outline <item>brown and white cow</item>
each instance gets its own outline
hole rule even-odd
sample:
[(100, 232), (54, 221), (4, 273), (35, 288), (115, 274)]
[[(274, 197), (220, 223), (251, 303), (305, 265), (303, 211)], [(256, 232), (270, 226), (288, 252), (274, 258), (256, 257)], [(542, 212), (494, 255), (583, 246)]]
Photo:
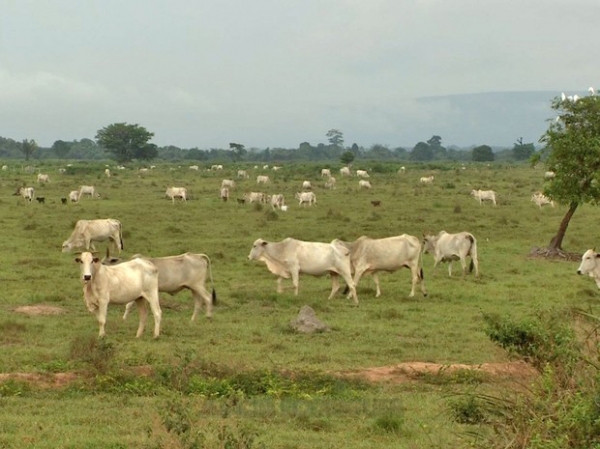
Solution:
[(465, 277), (467, 264), (465, 259), (471, 256), (470, 269), (471, 272), (475, 267), (475, 273), (478, 278), (479, 274), (479, 266), (477, 250), (477, 242), (473, 234), (466, 232), (462, 232), (454, 234), (450, 234), (442, 230), (437, 236), (429, 235), (424, 235), (424, 252), (433, 254), (434, 258), (434, 270), (439, 262), (449, 262), (448, 272), (450, 277), (452, 273), (452, 262), (459, 259), (463, 270), (463, 278)]
[(271, 273), (277, 275), (277, 292), (281, 294), (282, 290), (281, 280), (291, 278), (294, 287), (295, 295), (298, 295), (300, 274), (307, 274), (319, 277), (326, 274), (330, 274), (332, 279), (332, 289), (329, 298), (330, 300), (339, 289), (339, 276), (341, 276), (347, 284), (355, 303), (359, 304), (351, 274), (349, 250), (340, 244), (335, 243), (307, 242), (291, 238), (287, 238), (280, 242), (269, 242), (260, 238), (254, 242), (248, 257), (249, 260), (255, 260), (264, 262)]

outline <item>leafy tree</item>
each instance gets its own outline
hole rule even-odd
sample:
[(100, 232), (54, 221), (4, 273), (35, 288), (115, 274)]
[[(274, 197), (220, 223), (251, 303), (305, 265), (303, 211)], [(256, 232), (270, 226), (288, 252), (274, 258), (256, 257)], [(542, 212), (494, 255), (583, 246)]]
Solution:
[(555, 178), (548, 183), (544, 191), (547, 196), (562, 203), (568, 204), (569, 208), (559, 226), (557, 233), (550, 241), (549, 249), (557, 251), (562, 249), (562, 242), (570, 221), (578, 206), (587, 203), (598, 204), (600, 200), (600, 99), (595, 96), (587, 96), (575, 102), (568, 100), (554, 99), (551, 107), (559, 113), (557, 119), (550, 122), (548, 129), (540, 140), (547, 145), (542, 151), (535, 154), (532, 159), (533, 163), (537, 163), (545, 152), (548, 156), (546, 163), (551, 171), (555, 171)]
[(351, 163), (354, 161), (355, 157), (354, 153), (351, 151), (346, 151), (341, 155), (340, 160), (341, 162), (346, 165)]
[(428, 161), (432, 160), (434, 155), (432, 149), (429, 144), (423, 142), (419, 142), (413, 149), (410, 154), (410, 159), (416, 161)]
[(52, 146), (52, 150), (58, 158), (65, 158), (69, 152), (71, 148), (71, 144), (62, 140), (56, 140)]
[(149, 147), (148, 142), (155, 134), (148, 131), (142, 126), (123, 123), (114, 123), (98, 131), (96, 137), (97, 143), (108, 150), (112, 155), (115, 160), (120, 163), (127, 162), (137, 157), (149, 160), (153, 159), (157, 154), (156, 147)]
[(20, 148), (21, 152), (25, 155), (25, 159), (28, 161), (32, 156), (38, 149), (39, 148), (37, 143), (33, 140), (24, 139), (20, 144)]
[(481, 145), (473, 148), (472, 153), (472, 161), (484, 162), (489, 161), (494, 161), (494, 154), (490, 146), (486, 145)]
[(331, 129), (326, 133), (326, 137), (327, 137), (330, 144), (331, 145), (337, 147), (342, 147), (344, 141), (343, 134), (342, 132), (336, 129)]
[(512, 151), (514, 159), (518, 161), (529, 160), (535, 152), (535, 147), (533, 143), (525, 144), (523, 143), (523, 139), (519, 138), (513, 147)]
[(134, 150), (134, 158), (138, 160), (149, 161), (155, 159), (158, 155), (158, 150), (156, 144), (147, 144)]
[(432, 151), (433, 155), (433, 159), (446, 159), (447, 152), (445, 148), (441, 145), (441, 140), (442, 140), (440, 136), (434, 135), (427, 142)]
[(232, 152), (232, 159), (235, 161), (240, 161), (247, 154), (247, 150), (245, 148), (243, 144), (235, 143), (233, 142), (228, 144)]
[(386, 145), (378, 144), (373, 144), (367, 153), (367, 157), (380, 160), (387, 160), (392, 158), (393, 154)]

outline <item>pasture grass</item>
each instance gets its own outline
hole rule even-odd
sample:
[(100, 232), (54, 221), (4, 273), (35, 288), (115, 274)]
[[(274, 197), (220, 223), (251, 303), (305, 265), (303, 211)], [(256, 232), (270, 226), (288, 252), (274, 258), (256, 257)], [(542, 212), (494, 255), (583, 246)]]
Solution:
[[(490, 376), (463, 373), (426, 375), (406, 384), (343, 383), (343, 394), (319, 393), (322, 381), (337, 373), (413, 361), (474, 364), (509, 361), (509, 354), (490, 341), (485, 331), (485, 316), (496, 314), (530, 318), (542, 311), (562, 311), (575, 307), (597, 311), (597, 289), (591, 279), (575, 276), (577, 263), (528, 258), (531, 247), (547, 245), (567, 209), (563, 206), (539, 209), (529, 199), (543, 184), (543, 171), (523, 166), (473, 165), (462, 171), (449, 164), (409, 166), (403, 175), (384, 164), (371, 174), (372, 191), (358, 190), (358, 180), (335, 174), (337, 189), (325, 190), (319, 164), (286, 164), (280, 172), (270, 172), (271, 185), (256, 187), (254, 168), (248, 180), (236, 179), (237, 165), (220, 172), (195, 171), (163, 164), (141, 177), (136, 170), (116, 171), (110, 179), (101, 175), (105, 164), (76, 162), (63, 176), (57, 172), (58, 163), (42, 161), (38, 167), (52, 178), (50, 184), (37, 186), (36, 176), (15, 168), (0, 174), (1, 278), (0, 317), (0, 373), (77, 373), (77, 381), (54, 389), (15, 379), (0, 383), (0, 447), (146, 447), (191, 447), (195, 440), (207, 447), (223, 447), (226, 440), (253, 447), (302, 448), (361, 447), (470, 447), (467, 431), (479, 417), (476, 399), (448, 405), (447, 392), (474, 388), (484, 392), (502, 391), (507, 386)], [(201, 314), (193, 323), (191, 294), (161, 295), (163, 325), (160, 339), (151, 339), (152, 316), (142, 337), (136, 340), (137, 314), (123, 321), (121, 307), (109, 307), (105, 340), (97, 340), (98, 324), (84, 305), (75, 256), (59, 252), (78, 219), (110, 218), (122, 221), (126, 257), (139, 253), (154, 256), (172, 255), (190, 251), (210, 255), (218, 303), (211, 321)], [(417, 236), (443, 231), (470, 231), (478, 238), (481, 278), (461, 277), (460, 265), (454, 262), (452, 279), (443, 263), (434, 270), (431, 255), (424, 258), (425, 285), (430, 295), (411, 298), (409, 270), (380, 275), (382, 296), (376, 299), (374, 283), (367, 275), (358, 286), (359, 307), (341, 294), (329, 301), (330, 280), (301, 276), (299, 297), (295, 297), (289, 280), (281, 296), (275, 292), (275, 279), (263, 265), (246, 260), (255, 239), (278, 240), (289, 237), (312, 241), (353, 240), (362, 235), (378, 238), (406, 233)], [(582, 253), (598, 243), (591, 231), (598, 221), (598, 208), (585, 205), (575, 213), (562, 246), (567, 250)], [(314, 308), (319, 318), (331, 326), (331, 332), (309, 335), (295, 334), (288, 325), (305, 303)], [(289, 211), (274, 211), (267, 205), (240, 205), (234, 200), (248, 190), (284, 194)], [(94, 184), (102, 197), (63, 205), (59, 199), (83, 184)], [(304, 180), (312, 182), (318, 205), (300, 208), (293, 198)], [(62, 315), (26, 315), (14, 312), (18, 306), (41, 304), (62, 308)], [(21, 185), (33, 186), (47, 204), (29, 203), (11, 194)], [(499, 205), (479, 204), (468, 193), (476, 188), (496, 190)], [(187, 186), (191, 199), (173, 203), (163, 195), (168, 186)], [(219, 185), (225, 177), (237, 181), (229, 202), (219, 200)], [(188, 433), (175, 433), (173, 420), (187, 422)], [(434, 185), (420, 186), (419, 177), (435, 174)], [(245, 379), (246, 390), (234, 382), (237, 374)], [(290, 374), (306, 381), (288, 383)], [(378, 199), (383, 203), (375, 209), (369, 201)], [(260, 384), (261, 394), (247, 393)], [(263, 391), (270, 380), (271, 394)]]

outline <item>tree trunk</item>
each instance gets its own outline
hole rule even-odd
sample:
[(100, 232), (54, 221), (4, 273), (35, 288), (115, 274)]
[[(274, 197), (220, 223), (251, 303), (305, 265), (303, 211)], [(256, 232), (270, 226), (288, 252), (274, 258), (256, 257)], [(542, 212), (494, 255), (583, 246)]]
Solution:
[(556, 251), (558, 250), (562, 250), (562, 242), (570, 221), (578, 206), (578, 203), (572, 202), (566, 214), (562, 220), (559, 227), (557, 234), (552, 238), (549, 244), (549, 249)]

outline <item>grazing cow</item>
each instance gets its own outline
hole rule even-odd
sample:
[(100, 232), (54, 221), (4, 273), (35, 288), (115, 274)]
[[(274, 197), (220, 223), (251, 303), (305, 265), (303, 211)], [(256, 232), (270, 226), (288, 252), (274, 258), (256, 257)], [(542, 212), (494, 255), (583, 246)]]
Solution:
[(269, 165), (264, 165), (263, 168), (265, 170), (269, 169)]
[(64, 197), (61, 197), (61, 203), (63, 204), (67, 204), (68, 198)]
[(473, 190), (472, 189), (471, 194), (475, 199), (479, 200), (480, 206), (484, 200), (487, 200), (492, 201), (495, 207), (497, 205), (496, 200), (496, 195), (495, 191), (491, 190), (483, 191), (485, 190)]
[(89, 195), (92, 198), (100, 196), (96, 194), (95, 188), (94, 186), (90, 186), (82, 185), (79, 190), (78, 200), (82, 198), (85, 194)]
[(433, 253), (434, 259), (434, 270), (439, 262), (449, 262), (448, 272), (450, 277), (452, 272), (452, 262), (459, 259), (463, 270), (463, 279), (466, 274), (466, 257), (471, 256), (470, 269), (471, 273), (475, 267), (475, 273), (478, 278), (479, 274), (479, 266), (477, 252), (477, 243), (475, 238), (471, 233), (465, 232), (450, 234), (442, 230), (437, 236), (428, 235), (424, 237), (424, 253)]
[(37, 176), (37, 182), (40, 183), (46, 183), (50, 182), (50, 180), (49, 175), (39, 173)]
[(269, 182), (270, 180), (268, 176), (264, 175), (261, 175), (257, 176), (257, 184), (265, 184)]
[(222, 170), (223, 170), (223, 165), (217, 164), (216, 165), (212, 165), (211, 167), (211, 171)]
[(330, 300), (339, 289), (339, 276), (343, 277), (349, 288), (355, 304), (359, 304), (351, 274), (349, 251), (341, 245), (335, 243), (307, 242), (291, 238), (287, 238), (280, 242), (269, 242), (258, 238), (254, 243), (248, 257), (249, 260), (255, 260), (265, 262), (269, 271), (277, 276), (277, 292), (282, 293), (281, 279), (292, 278), (295, 294), (298, 295), (299, 283), (299, 277), (301, 273), (319, 277), (325, 274), (330, 273), (332, 280), (332, 289), (329, 298)]
[(365, 178), (369, 178), (369, 174), (368, 173), (366, 170), (356, 170), (356, 175), (359, 177)]
[(284, 198), (283, 194), (275, 194), (271, 196), (270, 203), (273, 209), (277, 208), (282, 209), (285, 205)]
[(305, 180), (302, 184), (302, 189), (308, 189), (308, 190), (312, 189), (312, 185), (311, 185), (310, 181)]
[(109, 169), (107, 167), (104, 171), (105, 176), (109, 178), (111, 177), (111, 173)]
[(371, 189), (372, 187), (369, 181), (367, 180), (360, 180), (359, 183), (359, 188)]
[(325, 169), (325, 168), (321, 170), (321, 177), (325, 177), (325, 176), (329, 178), (331, 177), (331, 173), (330, 169)]
[(220, 190), (220, 197), (223, 202), (227, 202), (229, 198), (229, 188), (227, 187), (222, 187)]
[(149, 171), (149, 169), (147, 168), (140, 168), (139, 171), (140, 174), (144, 174), (144, 175), (148, 173)]
[(89, 252), (84, 252), (74, 260), (81, 265), (81, 278), (84, 284), (83, 290), (85, 302), (89, 311), (94, 313), (99, 323), (99, 336), (104, 338), (108, 303), (127, 304), (133, 301), (137, 303), (140, 318), (136, 337), (140, 337), (143, 333), (147, 317), (145, 301), (149, 302), (154, 318), (154, 338), (158, 337), (160, 333), (161, 313), (158, 290), (158, 268), (148, 261), (143, 259), (134, 259), (115, 266), (104, 266), (99, 259)]
[(44, 204), (45, 204), (45, 197), (38, 197), (35, 199), (39, 202), (37, 203)]
[(335, 177), (331, 176), (327, 182), (325, 184), (325, 188), (331, 189), (335, 189), (336, 179)]
[(547, 179), (554, 179), (556, 175), (555, 172), (551, 171), (546, 171), (544, 175), (544, 178)]
[(417, 284), (420, 280), (422, 295), (427, 296), (423, 277), (421, 248), (421, 244), (418, 238), (407, 234), (379, 239), (372, 239), (363, 235), (353, 242), (345, 242), (338, 240), (333, 240), (349, 249), (352, 268), (354, 272), (354, 283), (357, 288), (363, 274), (367, 273), (372, 275), (376, 286), (376, 298), (381, 295), (380, 285), (377, 273), (381, 271), (394, 272), (404, 267), (410, 268), (412, 276), (412, 287), (409, 296), (413, 298)]
[(311, 207), (313, 204), (317, 205), (316, 196), (313, 192), (297, 192), (295, 196), (295, 198), (299, 200), (299, 205), (307, 204)]
[(77, 202), (79, 198), (79, 190), (74, 190), (69, 192), (69, 198), (71, 202)]
[(541, 209), (543, 205), (550, 205), (555, 208), (555, 202), (540, 192), (535, 192), (537, 193), (532, 194), (531, 201), (538, 205), (540, 209)]
[(236, 200), (238, 204), (245, 204), (246, 201), (245, 198), (237, 198)]
[(398, 172), (396, 173), (401, 174), (405, 173), (406, 169), (405, 166), (401, 166), (398, 171)]
[(249, 192), (244, 194), (244, 200), (249, 203), (255, 203), (253, 202), (262, 203), (266, 203), (266, 201), (267, 195), (261, 192)]
[(349, 168), (345, 166), (340, 169), (340, 175), (345, 176), (351, 176), (351, 172)]
[(239, 178), (248, 179), (249, 177), (249, 176), (246, 170), (238, 170), (237, 173), (237, 177)]
[[(158, 270), (158, 291), (174, 295), (185, 289), (190, 290), (194, 301), (194, 310), (191, 318), (193, 322), (201, 310), (203, 299), (206, 306), (206, 314), (207, 318), (212, 318), (213, 308), (217, 300), (214, 284), (210, 259), (206, 254), (196, 254), (188, 252), (177, 256), (159, 257), (153, 258), (134, 255), (131, 259), (143, 259), (152, 263)], [(209, 275), (212, 287), (212, 295), (209, 294), (205, 286), (207, 274)], [(127, 306), (122, 319), (125, 319), (135, 303), (130, 302)], [(109, 259), (108, 264), (114, 264), (118, 259)]]
[(423, 184), (432, 184), (434, 180), (434, 175), (427, 177), (421, 177), (420, 179), (420, 183)]
[(8, 166), (7, 165), (3, 165), (2, 168), (3, 172), (4, 171), (8, 170)]
[(235, 187), (235, 181), (227, 179), (223, 179), (221, 184), (221, 188), (226, 187), (234, 189)]
[(381, 201), (379, 200), (372, 200), (371, 203), (374, 207), (377, 207), (381, 206)]
[(272, 169), (274, 171), (280, 170), (282, 167), (280, 166), (273, 166)]
[(166, 196), (172, 199), (172, 203), (174, 204), (175, 200), (176, 197), (182, 199), (182, 201), (187, 201), (187, 188), (183, 187), (169, 187), (166, 189), (165, 196)]
[(584, 253), (582, 257), (582, 261), (577, 271), (577, 274), (582, 275), (588, 274), (589, 276), (593, 278), (599, 288), (600, 288), (600, 254), (596, 252), (591, 248)]
[(58, 168), (58, 172), (62, 174), (65, 174), (67, 170), (64, 168)]
[(188, 169), (197, 171), (199, 170), (199, 166), (197, 165), (193, 165), (188, 167), (190, 168)]
[(19, 187), (14, 194), (15, 195), (20, 195), (23, 199), (27, 201), (32, 202), (35, 196), (35, 189), (32, 187)]
[(115, 246), (118, 254), (123, 248), (122, 230), (121, 221), (114, 219), (97, 219), (95, 220), (78, 220), (72, 233), (68, 239), (62, 244), (62, 252), (68, 252), (77, 248), (83, 248), (88, 251), (90, 250), (95, 251), (94, 242), (102, 242), (107, 240)]

